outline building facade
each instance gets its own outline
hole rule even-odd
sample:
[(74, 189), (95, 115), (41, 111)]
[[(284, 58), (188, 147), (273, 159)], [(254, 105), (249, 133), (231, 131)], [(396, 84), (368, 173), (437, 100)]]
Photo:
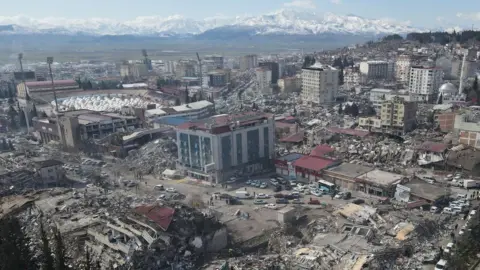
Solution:
[(302, 86), (302, 81), (301, 76), (294, 76), (290, 77), (286, 77), (278, 80), (278, 86), (281, 92), (289, 93), (294, 92), (298, 92), (301, 90)]
[(443, 71), (441, 68), (420, 66), (412, 66), (410, 69), (409, 81), (409, 85), (408, 89), (410, 94), (414, 96), (417, 101), (422, 102), (435, 102), (438, 95), (438, 91), (442, 83), (443, 75)]
[(397, 59), (395, 63), (395, 79), (399, 82), (406, 84), (409, 82), (410, 69), (412, 65), (412, 61), (410, 56), (408, 55), (400, 55)]
[(223, 69), (224, 67), (224, 57), (220, 55), (206, 55), (204, 58), (204, 60), (208, 60), (213, 61), (216, 70), (217, 69)]
[(258, 65), (258, 59), (257, 55), (253, 55), (246, 55), (240, 58), (240, 69), (242, 70), (246, 70), (256, 68)]
[(259, 62), (259, 67), (261, 67), (268, 68), (270, 71), (271, 69), (271, 84), (277, 84), (280, 76), (279, 64), (275, 62), (261, 62), (260, 64)]
[(360, 65), (360, 73), (364, 74), (368, 79), (386, 79), (388, 78), (389, 70), (389, 66), (388, 62), (384, 61), (369, 61), (365, 62), (361, 62)]
[(267, 94), (271, 94), (271, 90), (272, 72), (270, 69), (264, 67), (260, 67), (255, 69), (256, 79), (257, 90), (260, 92)]
[(393, 98), (397, 96), (402, 98), (406, 101), (413, 101), (413, 99), (409, 94), (407, 91), (396, 91), (391, 89), (375, 88), (370, 90), (369, 99), (377, 113), (379, 116), (381, 109), (382, 105), (384, 101), (389, 101), (393, 99)]
[(415, 128), (417, 105), (415, 102), (407, 101), (403, 98), (397, 96), (392, 99), (384, 101), (382, 104), (380, 112), (380, 118), (372, 117), (364, 117), (359, 119), (359, 128), (374, 132), (378, 132), (401, 136)]
[(314, 64), (316, 65), (302, 69), (302, 90), (301, 95), (303, 102), (308, 103), (322, 104), (326, 103), (330, 103), (334, 101), (338, 91), (339, 83), (339, 72), (336, 68), (318, 63)]
[(65, 178), (65, 171), (63, 167), (63, 162), (55, 160), (44, 160), (35, 162), (36, 172), (40, 178), (42, 182), (44, 187), (51, 187), (55, 186), (62, 185)]
[[(465, 60), (465, 64), (463, 68), (464, 72), (464, 78), (470, 78), (475, 76), (478, 68), (480, 67), (480, 65), (477, 61), (471, 60)], [(451, 76), (458, 79), (461, 77), (462, 65), (462, 59), (457, 59), (452, 61), (452, 65)]]
[(183, 171), (185, 175), (215, 183), (219, 183), (227, 181), (232, 177), (258, 174), (272, 170), (275, 157), (275, 129), (273, 115), (253, 112), (235, 115), (219, 115), (206, 119), (182, 124), (177, 127), (177, 140), (178, 152), (177, 169)]

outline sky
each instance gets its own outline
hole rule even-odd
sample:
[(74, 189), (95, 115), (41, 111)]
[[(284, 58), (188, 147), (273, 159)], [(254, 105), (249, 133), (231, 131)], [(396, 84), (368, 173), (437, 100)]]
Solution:
[(200, 19), (208, 17), (220, 17), (225, 16), (230, 17), (240, 15), (259, 15), (285, 8), (303, 9), (320, 13), (331, 12), (335, 14), (350, 14), (375, 19), (389, 19), (401, 22), (407, 22), (413, 26), (424, 27), (444, 27), (459, 26), (480, 28), (480, 0), (133, 0), (23, 0), (19, 2), (8, 0), (4, 0), (0, 8), (0, 16), (12, 16), (23, 15), (34, 18), (57, 17), (76, 19), (95, 18), (106, 18), (118, 20), (129, 20), (139, 16), (161, 16), (182, 15), (187, 18)]

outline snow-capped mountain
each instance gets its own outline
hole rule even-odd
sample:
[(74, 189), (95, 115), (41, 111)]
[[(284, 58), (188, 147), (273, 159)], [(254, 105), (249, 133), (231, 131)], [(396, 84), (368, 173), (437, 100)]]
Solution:
[(0, 17), (0, 33), (12, 33), (25, 34), (34, 33), (67, 34), (114, 35), (144, 35), (151, 36), (174, 35), (196, 35), (217, 29), (227, 32), (229, 28), (236, 29), (247, 29), (256, 35), (318, 35), (324, 33), (363, 34), (375, 34), (406, 33), (417, 30), (407, 25), (386, 20), (368, 19), (353, 15), (338, 15), (327, 13), (321, 15), (311, 12), (288, 10), (280, 10), (276, 12), (258, 16), (249, 16), (230, 18), (208, 18), (201, 20), (194, 20), (178, 15), (166, 17), (148, 16), (138, 17), (132, 20), (122, 22), (110, 19), (93, 18), (89, 19), (46, 18), (40, 19), (35, 19), (24, 16)]

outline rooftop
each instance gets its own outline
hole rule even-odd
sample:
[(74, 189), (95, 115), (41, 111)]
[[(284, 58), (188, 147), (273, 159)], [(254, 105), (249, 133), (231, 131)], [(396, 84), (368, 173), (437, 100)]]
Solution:
[(328, 145), (318, 145), (311, 151), (310, 156), (321, 157), (325, 156), (324, 155), (335, 151), (336, 150)]
[(356, 180), (358, 182), (368, 182), (374, 184), (376, 184), (382, 186), (389, 186), (396, 183), (401, 181), (404, 177), (402, 175), (374, 169), (364, 174), (357, 177)]
[(192, 110), (202, 109), (207, 107), (209, 106), (213, 106), (213, 103), (210, 102), (205, 100), (201, 100), (203, 101), (199, 101), (191, 103), (185, 104), (178, 106), (173, 107), (171, 108), (178, 112), (182, 112)]
[(339, 161), (328, 159), (316, 157), (308, 156), (304, 156), (293, 163), (294, 166), (314, 171), (320, 171), (320, 170), (328, 168), (338, 163)]
[(277, 158), (277, 160), (280, 160), (290, 162), (297, 160), (303, 157), (304, 157), (304, 155), (299, 153), (290, 153), (290, 154), (280, 157)]
[(389, 89), (378, 88), (374, 88), (370, 90), (370, 92), (385, 93), (390, 93), (394, 91), (395, 90)]
[(318, 63), (316, 63), (313, 65), (302, 69), (307, 70), (337, 70), (337, 69), (333, 67), (328, 65), (324, 65), (320, 63), (316, 62)]
[(298, 143), (303, 141), (305, 136), (305, 132), (302, 130), (292, 135), (290, 135), (280, 139), (279, 141), (281, 142), (285, 142)]
[(177, 129), (197, 129), (206, 131), (210, 131), (214, 128), (219, 128), (223, 127), (225, 131), (216, 131), (220, 133), (226, 132), (231, 130), (230, 125), (242, 126), (262, 121), (272, 117), (273, 115), (267, 113), (255, 112), (251, 111), (243, 113), (235, 114), (225, 114), (213, 116), (206, 119), (203, 119), (187, 122), (178, 126)]
[(436, 200), (440, 198), (446, 194), (446, 191), (444, 187), (433, 185), (421, 180), (413, 180), (410, 182), (403, 185), (411, 189), (410, 193), (418, 197), (426, 199), (432, 201)]
[(84, 124), (96, 123), (106, 121), (111, 121), (112, 119), (111, 117), (103, 115), (97, 114), (83, 114), (78, 116), (79, 122), (79, 123)]
[[(28, 82), (25, 82), (25, 85), (30, 88), (36, 88), (47, 87), (51, 87), (51, 81), (32, 81)], [(67, 86), (78, 86), (77, 82), (73, 80), (54, 80), (54, 84), (56, 87)]]
[(446, 144), (428, 141), (424, 142), (416, 149), (430, 152), (440, 153), (443, 153), (448, 147)]
[(356, 178), (369, 172), (373, 170), (373, 168), (357, 164), (347, 163), (343, 163), (338, 166), (333, 167), (328, 169), (327, 171), (330, 172), (338, 174), (352, 178)]
[(156, 205), (143, 205), (136, 207), (134, 211), (138, 214), (140, 214), (146, 217), (152, 221), (159, 225), (162, 230), (166, 231), (170, 225), (171, 221), (172, 222), (175, 211), (175, 210), (169, 207), (164, 207)]

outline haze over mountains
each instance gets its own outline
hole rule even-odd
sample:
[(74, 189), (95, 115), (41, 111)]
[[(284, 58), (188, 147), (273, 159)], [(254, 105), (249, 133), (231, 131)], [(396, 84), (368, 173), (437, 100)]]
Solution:
[(313, 12), (289, 10), (284, 9), (271, 13), (258, 16), (244, 16), (232, 18), (208, 18), (201, 20), (188, 19), (178, 15), (167, 17), (140, 17), (127, 21), (117, 21), (110, 19), (76, 19), (54, 18), (35, 19), (24, 16), (0, 17), (0, 34), (22, 34), (89, 35), (97, 36), (110, 35), (114, 36), (125, 35), (156, 37), (187, 37), (192, 36), (210, 38), (221, 38), (225, 37), (246, 36), (293, 35), (321, 36), (325, 34), (356, 35), (366, 36), (390, 34), (394, 33), (403, 34), (422, 29), (414, 28), (406, 24), (379, 19), (368, 19), (353, 15), (337, 15), (330, 13), (320, 15)]

